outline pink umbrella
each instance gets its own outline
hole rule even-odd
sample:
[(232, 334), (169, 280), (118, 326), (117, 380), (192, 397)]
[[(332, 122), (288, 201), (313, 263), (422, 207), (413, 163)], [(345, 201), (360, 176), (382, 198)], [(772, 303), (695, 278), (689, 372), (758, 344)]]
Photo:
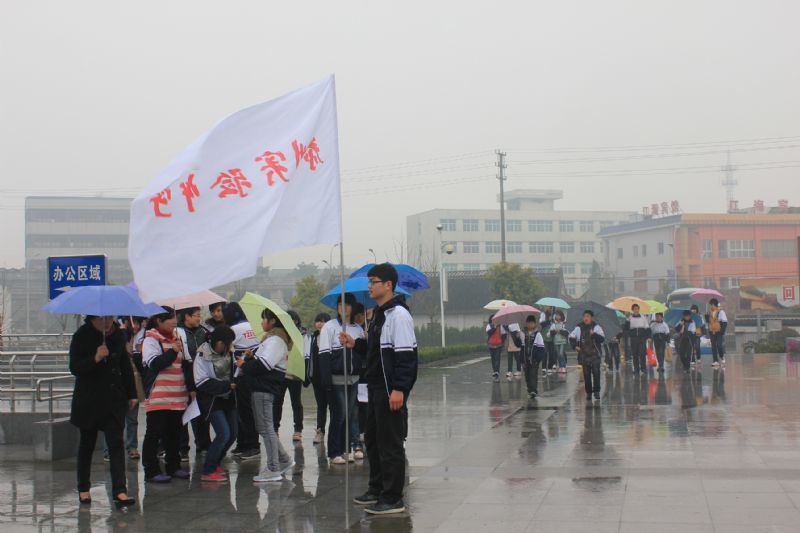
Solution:
[(508, 306), (498, 311), (494, 316), (492, 320), (494, 325), (500, 325), (521, 324), (525, 322), (528, 316), (533, 315), (539, 315), (541, 311), (531, 306), (518, 304), (516, 305)]
[(700, 289), (692, 293), (690, 297), (694, 300), (704, 303), (708, 303), (712, 299), (716, 299), (719, 301), (723, 301), (725, 298), (723, 294), (716, 290), (712, 289)]

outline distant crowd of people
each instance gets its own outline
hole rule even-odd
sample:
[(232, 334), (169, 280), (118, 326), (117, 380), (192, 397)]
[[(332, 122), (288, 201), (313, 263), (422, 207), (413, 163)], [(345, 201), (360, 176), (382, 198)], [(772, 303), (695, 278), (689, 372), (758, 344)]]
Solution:
[[(406, 463), (404, 443), (408, 433), (407, 401), (417, 377), (417, 350), (413, 321), (403, 298), (394, 296), (398, 275), (392, 264), (380, 264), (368, 271), (370, 296), (378, 306), (367, 311), (350, 293), (339, 299), (335, 319), (324, 313), (315, 317), (313, 330), (307, 333), (295, 311), (286, 312), (303, 336), (304, 381), (287, 372), (289, 353), (294, 347), (283, 314), (265, 307), (260, 313), (263, 336), (258, 338), (238, 302), (216, 303), (208, 307), (210, 317), (203, 323), (201, 308), (170, 309), (149, 318), (87, 316), (84, 325), (74, 334), (70, 348), (70, 370), (76, 377), (70, 421), (81, 430), (77, 472), (80, 503), (90, 505), (90, 468), (98, 431), (105, 433), (105, 457), (110, 463), (113, 499), (119, 508), (136, 503), (127, 494), (124, 456), (141, 461), (147, 483), (161, 483), (189, 479), (190, 440), (188, 426), (192, 428), (196, 456), (201, 464), (200, 481), (207, 483), (226, 483), (229, 477), (222, 464), (228, 453), (239, 461), (260, 460), (262, 443), (267, 455), (253, 483), (279, 483), (292, 474), (295, 464), (278, 437), (285, 395), (289, 393), (293, 415), (293, 441), (303, 441), (302, 387), (313, 387), (317, 407), (314, 445), (326, 444), (330, 465), (344, 465), (367, 458), (370, 471), (368, 491), (353, 500), (372, 514), (402, 513)], [(139, 454), (139, 404), (144, 405), (146, 426)], [(200, 412), (184, 425), (185, 413), (195, 402)]]
[(530, 399), (537, 399), (540, 368), (542, 377), (556, 373), (564, 375), (567, 371), (567, 344), (577, 353), (577, 366), (584, 384), (587, 403), (600, 401), (600, 377), (603, 366), (608, 373), (619, 373), (622, 357), (634, 375), (642, 375), (648, 371), (648, 342), (652, 347), (655, 357), (655, 366), (658, 373), (665, 372), (666, 352), (674, 345), (684, 371), (688, 373), (692, 367), (702, 365), (701, 338), (708, 335), (713, 360), (712, 367), (719, 367), (725, 364), (725, 335), (728, 323), (727, 315), (716, 299), (710, 299), (707, 314), (701, 315), (697, 304), (681, 313), (681, 319), (672, 327), (664, 321), (664, 313), (656, 313), (651, 316), (642, 315), (639, 305), (633, 305), (621, 326), (621, 332), (609, 337), (596, 321), (592, 310), (583, 311), (581, 319), (571, 330), (565, 323), (565, 314), (559, 309), (548, 308), (539, 317), (532, 315), (527, 317), (524, 330), (518, 324), (494, 325), (490, 316), (486, 328), (487, 342), (491, 359), (493, 379), (499, 382), (503, 349), (507, 352), (508, 362), (506, 380), (524, 377)]

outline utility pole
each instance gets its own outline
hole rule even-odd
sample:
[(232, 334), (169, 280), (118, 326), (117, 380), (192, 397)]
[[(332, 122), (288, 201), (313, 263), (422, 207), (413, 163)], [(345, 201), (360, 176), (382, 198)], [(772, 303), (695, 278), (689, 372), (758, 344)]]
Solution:
[(734, 176), (734, 174), (736, 167), (731, 164), (730, 153), (728, 151), (726, 163), (721, 169), (725, 177), (722, 181), (722, 184), (726, 191), (726, 199), (727, 203), (726, 212), (733, 212), (735, 204), (735, 189), (738, 182)]
[(506, 153), (498, 149), (496, 152), (498, 159), (496, 166), (498, 167), (499, 171), (497, 178), (500, 184), (500, 207), (501, 241), (501, 261), (506, 263), (506, 233), (505, 212), (504, 189), (504, 181), (506, 180), (505, 171), (507, 167), (505, 161)]

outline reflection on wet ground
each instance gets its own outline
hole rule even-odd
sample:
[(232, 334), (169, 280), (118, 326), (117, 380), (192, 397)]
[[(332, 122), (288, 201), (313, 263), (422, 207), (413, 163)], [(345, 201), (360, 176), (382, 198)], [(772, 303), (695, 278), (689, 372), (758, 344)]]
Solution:
[[(602, 404), (588, 407), (576, 371), (541, 377), (539, 400), (529, 402), (522, 380), (491, 382), (486, 358), (424, 369), (412, 396), (410, 433), (407, 446), (410, 465), (406, 516), (371, 519), (348, 501), (366, 488), (366, 466), (357, 464), (348, 469), (327, 465), (324, 450), (312, 445), (313, 396), (305, 390), (306, 426), (304, 443), (293, 448), (299, 467), (291, 482), (257, 488), (250, 480), (260, 464), (228, 462), (232, 484), (208, 486), (197, 479), (165, 486), (145, 486), (139, 465), (128, 464), (131, 494), (141, 499), (138, 508), (119, 512), (109, 504), (104, 462), (96, 456), (92, 509), (79, 509), (74, 488), (74, 461), (35, 465), (26, 449), (0, 446), (0, 528), (4, 531), (277, 531), (284, 532), (377, 531), (482, 531), (499, 526), (498, 531), (688, 532), (791, 532), (800, 531), (800, 398), (799, 361), (782, 355), (732, 355), (724, 371), (705, 365), (697, 371), (633, 377), (629, 372), (603, 375)], [(281, 435), (289, 446), (290, 434), (286, 428)], [(291, 420), (288, 400), (284, 420)]]

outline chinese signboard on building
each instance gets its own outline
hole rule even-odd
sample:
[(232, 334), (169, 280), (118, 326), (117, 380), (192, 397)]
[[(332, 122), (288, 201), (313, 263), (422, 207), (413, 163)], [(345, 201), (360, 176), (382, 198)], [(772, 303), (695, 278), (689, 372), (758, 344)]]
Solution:
[(49, 298), (54, 299), (66, 290), (77, 287), (85, 286), (106, 285), (106, 255), (82, 255), (80, 256), (60, 256), (48, 257), (47, 264)]

